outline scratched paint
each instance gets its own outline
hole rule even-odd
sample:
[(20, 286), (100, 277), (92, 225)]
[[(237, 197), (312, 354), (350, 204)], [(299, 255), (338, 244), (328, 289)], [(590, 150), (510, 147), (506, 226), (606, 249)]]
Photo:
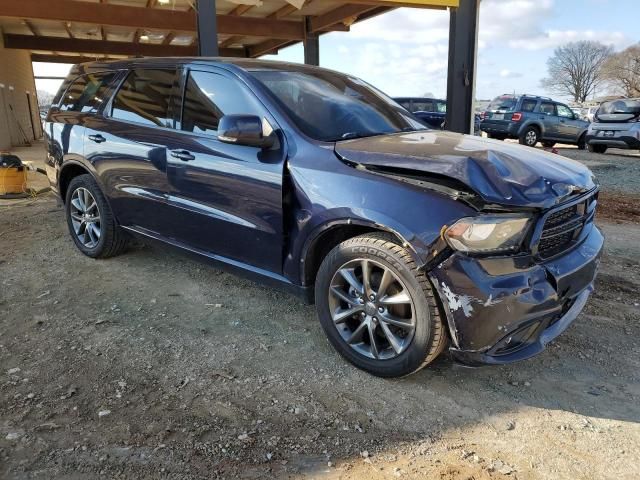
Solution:
[(448, 286), (442, 281), (442, 290), (447, 300), (449, 307), (452, 312), (462, 309), (465, 316), (470, 317), (473, 312), (473, 308), (472, 303), (473, 299), (471, 296), (454, 294)]

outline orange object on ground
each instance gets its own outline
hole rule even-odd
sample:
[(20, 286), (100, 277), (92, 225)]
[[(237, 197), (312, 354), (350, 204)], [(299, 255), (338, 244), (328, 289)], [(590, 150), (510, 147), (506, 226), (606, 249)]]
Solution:
[(0, 195), (15, 194), (26, 192), (27, 188), (27, 169), (23, 166), (18, 167), (6, 167), (0, 168)]

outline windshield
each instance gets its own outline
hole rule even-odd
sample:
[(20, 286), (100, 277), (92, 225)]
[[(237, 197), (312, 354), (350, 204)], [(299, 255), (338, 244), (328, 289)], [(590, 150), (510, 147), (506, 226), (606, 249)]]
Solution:
[(625, 114), (640, 115), (640, 99), (620, 99), (614, 101), (606, 102), (602, 103), (599, 110), (598, 109), (598, 114)]
[(495, 98), (489, 105), (486, 110), (492, 112), (501, 111), (510, 111), (514, 109), (517, 102), (515, 97), (511, 95), (504, 95)]
[(261, 70), (249, 72), (270, 91), (289, 116), (304, 133), (315, 140), (331, 142), (362, 137), (425, 129), (424, 125), (387, 96), (360, 80), (326, 71), (316, 71), (312, 74), (300, 71)]

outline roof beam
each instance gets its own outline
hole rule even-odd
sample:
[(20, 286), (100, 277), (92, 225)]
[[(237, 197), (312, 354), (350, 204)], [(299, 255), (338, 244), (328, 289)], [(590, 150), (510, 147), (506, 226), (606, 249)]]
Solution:
[(437, 9), (445, 9), (449, 7), (458, 8), (461, 0), (347, 0), (352, 4), (369, 5), (375, 7), (405, 7), (414, 8)]
[(23, 23), (30, 31), (35, 37), (40, 36), (40, 32), (37, 29), (33, 24), (32, 22), (26, 19), (23, 19)]
[(72, 64), (76, 64), (96, 61), (97, 60), (107, 60), (108, 58), (92, 56), (68, 55), (39, 54), (38, 54), (31, 54), (31, 61), (34, 62), (59, 63)]
[[(237, 5), (234, 9), (230, 11), (228, 15), (233, 16), (241, 16), (252, 8), (253, 8), (253, 5)], [(218, 47), (223, 48), (229, 47), (235, 43), (236, 43), (242, 39), (242, 36), (232, 36), (221, 42)]]
[[(42, 8), (42, 0), (21, 0), (17, 1), (0, 1), (0, 17), (52, 20), (145, 29), (196, 32), (196, 13), (192, 11), (177, 11), (153, 8), (134, 7), (121, 5), (85, 2), (73, 0), (48, 0), (46, 9)], [(219, 34), (259, 36), (292, 40), (304, 40), (304, 30), (302, 22), (239, 16), (217, 15)]]
[(71, 25), (70, 22), (63, 22), (63, 25), (68, 36), (68, 37), (72, 39), (75, 38), (75, 37), (71, 29)]
[(310, 32), (316, 32), (328, 28), (336, 24), (341, 23), (348, 19), (356, 18), (360, 15), (374, 8), (376, 8), (369, 5), (347, 4), (330, 11), (322, 15), (311, 17), (310, 24)]
[[(16, 35), (6, 34), (4, 38), (4, 48), (22, 49), (44, 51), (54, 51), (90, 53), (103, 56), (110, 55), (174, 56), (191, 56), (196, 54), (196, 48), (189, 46), (180, 46), (172, 45), (131, 43), (125, 42), (73, 39), (58, 37), (37, 37), (26, 35)], [(246, 56), (243, 49), (227, 49), (220, 50), (220, 55), (242, 57)]]

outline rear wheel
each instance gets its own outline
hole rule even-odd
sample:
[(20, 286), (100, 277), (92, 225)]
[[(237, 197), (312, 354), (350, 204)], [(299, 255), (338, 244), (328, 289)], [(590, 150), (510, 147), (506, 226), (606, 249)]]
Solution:
[(589, 152), (604, 154), (607, 150), (608, 147), (606, 145), (596, 144), (589, 144), (588, 147)]
[(538, 142), (539, 138), (539, 130), (535, 127), (527, 127), (522, 133), (519, 138), (519, 143), (531, 147), (535, 147)]
[(556, 144), (556, 142), (550, 141), (543, 141), (542, 144), (544, 148), (553, 148)]
[(316, 305), (321, 324), (330, 342), (341, 355), (356, 366), (376, 376), (387, 377), (404, 376), (419, 370), (434, 360), (444, 349), (447, 339), (432, 288), (424, 272), (418, 269), (408, 251), (396, 243), (394, 236), (374, 233), (360, 236), (343, 242), (332, 250), (324, 260), (318, 273), (315, 289)]
[(98, 185), (91, 175), (83, 174), (72, 179), (67, 189), (65, 206), (68, 226), (73, 240), (79, 250), (87, 256), (95, 258), (105, 258), (117, 255), (126, 249), (127, 238), (117, 225), (110, 208)]

